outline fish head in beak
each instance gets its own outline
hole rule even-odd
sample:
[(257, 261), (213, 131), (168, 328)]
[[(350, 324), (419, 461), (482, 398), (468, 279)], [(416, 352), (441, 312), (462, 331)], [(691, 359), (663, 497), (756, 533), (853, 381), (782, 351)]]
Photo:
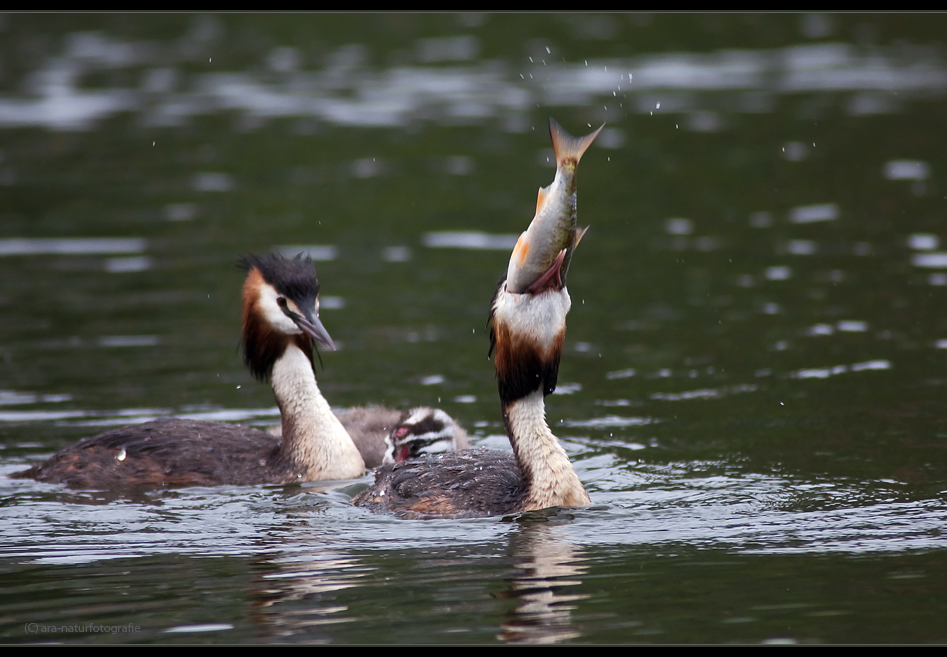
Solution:
[(530, 294), (537, 295), (549, 290), (556, 291), (562, 290), (564, 286), (562, 275), (563, 264), (568, 250), (564, 249), (559, 252), (551, 267), (541, 275), (527, 287), (526, 292)]

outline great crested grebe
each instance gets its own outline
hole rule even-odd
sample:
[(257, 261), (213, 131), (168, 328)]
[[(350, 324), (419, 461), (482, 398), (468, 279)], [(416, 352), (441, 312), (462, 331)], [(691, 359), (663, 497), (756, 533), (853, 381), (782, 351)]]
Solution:
[[(176, 419), (165, 419), (113, 430), (84, 440), (53, 455), (49, 460), (12, 475), (84, 489), (110, 489), (121, 487), (244, 485), (347, 479), (361, 476), (366, 469), (362, 455), (318, 389), (312, 365), (312, 340), (331, 350), (336, 348), (318, 316), (319, 285), (312, 262), (299, 256), (291, 260), (276, 256), (246, 258), (241, 264), (249, 271), (243, 289), (243, 322), (242, 345), (246, 366), (259, 380), (270, 380), (281, 414), (283, 435), (282, 440), (256, 429), (233, 424)], [(385, 433), (374, 433), (374, 451), (384, 453)], [(354, 422), (366, 425), (371, 414), (355, 410)], [(397, 428), (398, 414), (387, 411), (392, 426)]]
[(551, 119), (550, 129), (557, 160), (556, 181), (539, 193), (536, 216), (515, 245), (506, 276), (501, 279), (492, 302), (490, 314), (491, 340), (503, 420), (514, 453), (483, 449), (424, 456), (414, 460), (384, 466), (377, 471), (374, 485), (358, 494), (352, 503), (377, 511), (389, 511), (409, 518), (460, 517), (482, 517), (562, 506), (582, 506), (591, 502), (567, 455), (545, 421), (544, 397), (554, 392), (571, 301), (564, 282), (572, 252), (584, 232), (575, 226), (575, 168), (582, 155), (599, 131), (576, 140)]

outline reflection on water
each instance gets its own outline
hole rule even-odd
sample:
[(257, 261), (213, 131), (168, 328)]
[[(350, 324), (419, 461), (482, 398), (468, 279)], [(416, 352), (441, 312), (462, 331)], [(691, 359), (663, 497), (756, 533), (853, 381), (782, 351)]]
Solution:
[[(947, 89), (947, 66), (937, 50), (875, 46), (859, 47), (844, 43), (827, 43), (756, 50), (727, 49), (714, 53), (670, 53), (568, 62), (551, 46), (523, 61), (478, 61), (479, 39), (473, 36), (418, 40), (412, 61), (381, 70), (368, 65), (368, 48), (351, 43), (325, 55), (320, 68), (304, 66), (299, 49), (280, 45), (269, 53), (262, 71), (220, 71), (227, 64), (212, 56), (225, 34), (219, 25), (205, 38), (186, 33), (179, 41), (162, 44), (130, 40), (100, 32), (72, 33), (30, 73), (25, 92), (0, 98), (0, 125), (9, 127), (38, 126), (59, 130), (87, 130), (118, 113), (140, 113), (145, 126), (182, 126), (197, 117), (232, 111), (263, 119), (306, 116), (340, 126), (387, 127), (407, 126), (421, 116), (447, 123), (474, 122), (522, 112), (537, 106), (588, 106), (602, 103), (618, 111), (692, 113), (689, 128), (709, 133), (721, 130), (720, 120), (702, 108), (696, 92), (728, 92), (736, 112), (769, 112), (778, 96), (825, 91), (855, 94), (844, 104), (850, 114), (865, 115), (897, 112), (890, 94), (897, 93), (897, 104)], [(124, 69), (142, 69), (138, 84), (114, 88), (88, 88), (85, 80)], [(181, 70), (204, 56), (211, 72), (195, 73)], [(176, 61), (178, 65), (158, 65), (162, 61)], [(465, 66), (443, 63), (465, 61)]]
[[(9, 642), (565, 643), (574, 642), (942, 642), (943, 527), (945, 343), (944, 157), (940, 136), (947, 86), (942, 17), (830, 15), (507, 15), (102, 16), (10, 15), (0, 18), (0, 180), (6, 201), (0, 212), (0, 537), (0, 637)], [(572, 308), (556, 394), (548, 399), (547, 415), (593, 499), (593, 507), (503, 519), (417, 522), (372, 515), (347, 503), (368, 479), (331, 490), (316, 485), (151, 491), (131, 500), (4, 477), (100, 428), (170, 416), (267, 424), (278, 416), (270, 390), (245, 373), (238, 351), (241, 256), (273, 250), (315, 258), (338, 351), (322, 354), (318, 383), (333, 406), (439, 404), (471, 428), (473, 443), (507, 450), (484, 322), (491, 293), (553, 167), (545, 131), (549, 114), (572, 131), (608, 123), (583, 163), (579, 222), (592, 226), (569, 273)], [(29, 634), (26, 623), (140, 625), (136, 636), (88, 631)]]
[(586, 570), (581, 564), (581, 550), (558, 537), (556, 528), (541, 524), (528, 526), (511, 541), (511, 551), (517, 559), (516, 569), (518, 573), (511, 582), (508, 596), (517, 600), (517, 607), (503, 623), (503, 633), (499, 636), (504, 642), (518, 644), (551, 644), (582, 637), (572, 618), (572, 613), (576, 608), (575, 603), (589, 596), (571, 593), (569, 588), (579, 585)]
[(42, 239), (29, 239), (18, 238), (0, 240), (0, 255), (7, 256), (38, 255), (75, 255), (127, 253), (140, 253), (145, 251), (147, 246), (146, 240), (137, 238), (82, 238), (60, 239), (50, 238)]
[(467, 231), (465, 232), (442, 232), (425, 234), (422, 239), (425, 246), (433, 248), (494, 249), (504, 251), (509, 251), (515, 246), (518, 235), (490, 235), (478, 232)]

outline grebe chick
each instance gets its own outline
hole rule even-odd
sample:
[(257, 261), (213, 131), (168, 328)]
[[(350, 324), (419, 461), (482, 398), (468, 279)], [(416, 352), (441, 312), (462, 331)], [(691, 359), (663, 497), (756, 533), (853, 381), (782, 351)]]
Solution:
[(319, 285), (311, 259), (299, 257), (290, 260), (274, 255), (264, 258), (251, 256), (240, 263), (248, 272), (243, 288), (243, 321), (242, 342), (245, 364), (258, 380), (270, 380), (281, 414), (284, 433), (282, 440), (256, 429), (234, 424), (167, 419), (119, 428), (84, 440), (53, 455), (49, 460), (11, 476), (61, 484), (83, 489), (107, 489), (138, 487), (280, 484), (295, 482), (347, 479), (360, 476), (366, 471), (361, 455), (317, 387), (312, 362), (313, 339), (328, 350), (336, 348), (318, 316)]
[[(424, 453), (438, 453), (466, 449), (470, 446), (466, 431), (443, 410), (426, 407), (419, 407), (404, 412), (379, 406), (345, 408), (333, 410), (357, 447), (368, 469), (372, 469), (386, 463), (400, 462)], [(281, 437), (281, 425), (275, 425), (266, 429), (267, 433), (277, 437)]]
[(378, 469), (374, 485), (355, 496), (353, 503), (377, 511), (387, 511), (414, 518), (453, 517), (483, 517), (562, 506), (590, 505), (590, 500), (559, 441), (552, 433), (545, 420), (544, 396), (554, 392), (571, 301), (564, 282), (573, 251), (586, 230), (576, 230), (575, 171), (580, 158), (602, 128), (577, 140), (550, 118), (550, 132), (558, 166), (553, 184), (539, 190), (536, 215), (513, 249), (506, 275), (499, 282), (490, 310), (490, 336), (504, 424), (514, 453), (481, 449), (427, 456)]
[(404, 461), (422, 455), (469, 449), (469, 443), (466, 431), (443, 410), (426, 407), (417, 407), (401, 414), (396, 425), (386, 437), (384, 443), (383, 463), (388, 464)]

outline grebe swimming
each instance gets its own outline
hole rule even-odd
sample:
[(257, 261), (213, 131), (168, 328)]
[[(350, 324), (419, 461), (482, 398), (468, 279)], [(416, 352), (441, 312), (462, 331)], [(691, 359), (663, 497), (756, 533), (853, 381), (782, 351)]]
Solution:
[[(86, 439), (53, 455), (47, 461), (10, 476), (62, 484), (81, 489), (113, 489), (119, 487), (162, 487), (271, 484), (346, 479), (361, 476), (365, 470), (365, 459), (319, 390), (312, 365), (313, 340), (328, 350), (336, 347), (318, 317), (319, 284), (311, 260), (298, 256), (292, 260), (275, 255), (264, 257), (250, 256), (240, 263), (248, 272), (243, 289), (243, 321), (242, 344), (246, 366), (259, 380), (270, 380), (281, 413), (282, 439), (242, 425), (179, 419), (165, 419), (116, 429)], [(371, 461), (381, 461), (387, 433), (399, 430), (399, 413), (385, 409), (356, 409), (344, 413)], [(466, 434), (455, 424), (444, 432), (459, 431), (459, 444), (466, 445)], [(422, 445), (411, 447), (408, 429), (409, 452), (425, 449)], [(378, 422), (388, 423), (389, 431), (378, 430)]]
[(411, 518), (455, 517), (483, 517), (562, 506), (582, 506), (591, 502), (566, 453), (545, 422), (544, 396), (554, 392), (571, 301), (565, 283), (569, 260), (584, 231), (575, 229), (575, 167), (598, 131), (577, 140), (550, 119), (550, 131), (557, 159), (557, 174), (553, 184), (539, 192), (536, 215), (514, 249), (507, 272), (497, 287), (490, 311), (491, 340), (503, 420), (514, 453), (484, 449), (429, 455), (378, 469), (374, 485), (358, 494), (352, 503), (377, 511), (387, 511)]

